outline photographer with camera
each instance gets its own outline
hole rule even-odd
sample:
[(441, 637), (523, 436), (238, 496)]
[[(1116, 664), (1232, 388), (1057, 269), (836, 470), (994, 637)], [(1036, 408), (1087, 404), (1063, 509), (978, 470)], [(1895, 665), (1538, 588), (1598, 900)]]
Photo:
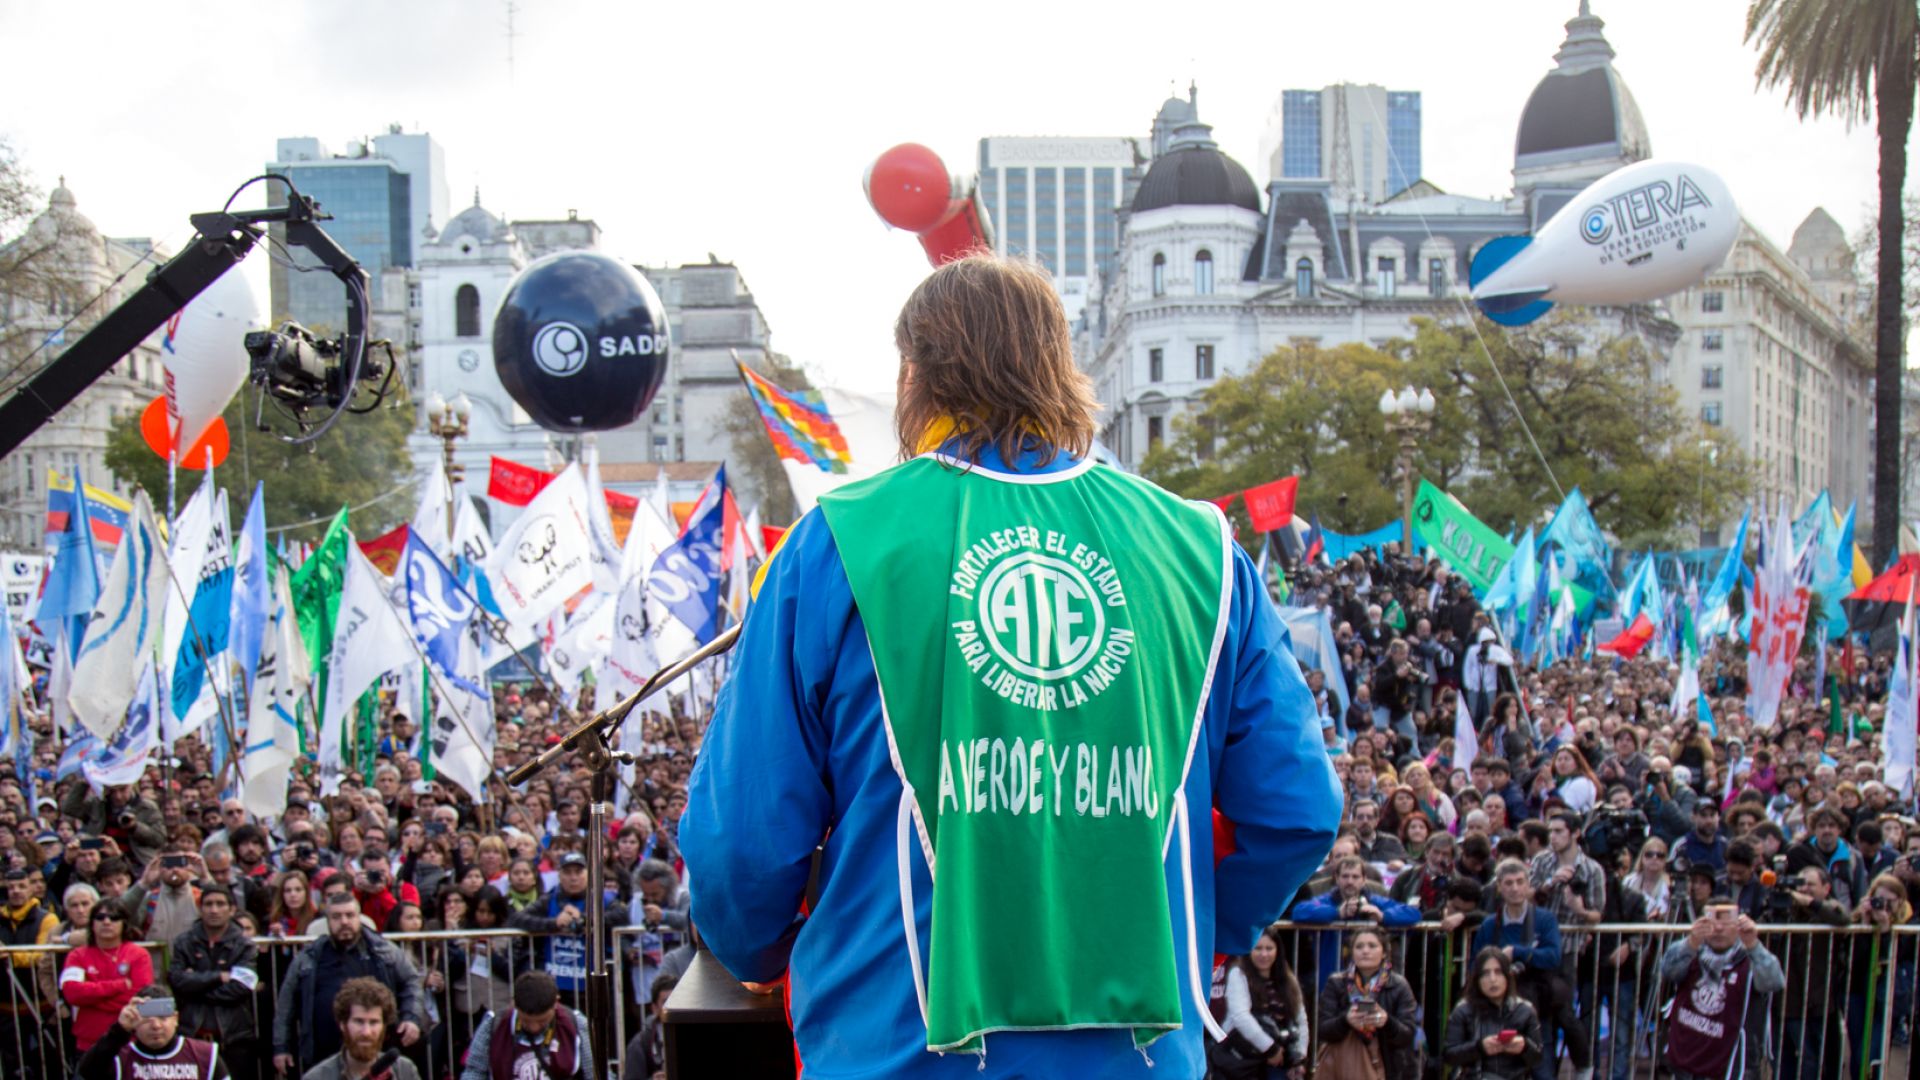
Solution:
[[(1581, 984), (1576, 979), (1581, 966), (1591, 967), (1595, 936), (1584, 928), (1600, 923), (1607, 903), (1607, 872), (1579, 848), (1579, 817), (1563, 810), (1552, 815), (1547, 822), (1548, 846), (1533, 858), (1529, 871), (1536, 902), (1550, 911), (1561, 927), (1560, 973), (1567, 987), (1564, 993), (1557, 986), (1551, 1006), (1537, 1001), (1544, 1031), (1550, 1037), (1558, 1027), (1577, 1070), (1589, 1068), (1591, 1047), (1585, 1027), (1576, 1012), (1572, 988)], [(1576, 753), (1563, 747), (1562, 754)]]
[(419, 892), (413, 884), (398, 881), (387, 867), (383, 856), (377, 859), (363, 859), (363, 868), (357, 872), (343, 869), (342, 873), (351, 873), (352, 890), (365, 915), (378, 926), (384, 926), (390, 913), (401, 903), (420, 904)]
[(87, 836), (112, 838), (140, 867), (146, 865), (158, 854), (169, 837), (160, 808), (151, 800), (139, 795), (134, 784), (108, 787), (103, 795), (95, 796), (88, 784), (76, 784), (60, 800), (59, 811), (63, 816), (76, 819), (80, 833)]
[[(1840, 1012), (1832, 1006), (1837, 982), (1836, 961), (1845, 955), (1845, 944), (1835, 934), (1817, 933), (1784, 936), (1783, 966), (1790, 972), (1783, 999), (1784, 1009), (1783, 1046), (1775, 1076), (1779, 1080), (1815, 1080), (1838, 1075), (1841, 1067)], [(1849, 922), (1847, 910), (1832, 898), (1831, 880), (1822, 868), (1810, 866), (1790, 874), (1777, 885), (1775, 896), (1787, 899), (1788, 907), (1780, 921), (1800, 925), (1843, 927)]]
[[(1690, 829), (1693, 809), (1698, 797), (1689, 784), (1687, 777), (1664, 756), (1655, 756), (1650, 763), (1640, 804), (1649, 822), (1650, 831), (1669, 845), (1675, 845)], [(1683, 870), (1684, 866), (1675, 861), (1674, 870)]]
[[(1562, 940), (1559, 922), (1550, 911), (1535, 904), (1535, 891), (1526, 862), (1507, 858), (1496, 867), (1495, 878), (1500, 900), (1499, 908), (1482, 922), (1473, 940), (1475, 956), (1488, 947), (1500, 948), (1514, 963), (1521, 992), (1544, 1020), (1549, 1015), (1571, 1016), (1574, 989), (1562, 971)], [(1575, 1061), (1575, 1080), (1591, 1080), (1592, 1071), (1584, 1041), (1569, 1038), (1568, 1054)], [(1551, 1080), (1556, 1062), (1548, 1056), (1534, 1069), (1540, 1080)], [(1578, 1021), (1574, 1019), (1573, 1029), (1578, 1031)]]
[(204, 867), (203, 858), (190, 842), (169, 842), (161, 853), (148, 863), (140, 880), (118, 899), (131, 916), (130, 932), (142, 940), (171, 941), (188, 930), (199, 916), (198, 907), (199, 890), (194, 883)]
[(1853, 924), (1871, 928), (1874, 933), (1853, 935), (1849, 940), (1850, 954), (1846, 969), (1849, 982), (1846, 1009), (1847, 1043), (1851, 1051), (1846, 1075), (1879, 1075), (1881, 1052), (1887, 1040), (1888, 1016), (1904, 1016), (1911, 1006), (1915, 965), (1915, 937), (1895, 937), (1892, 928), (1909, 923), (1915, 914), (1905, 885), (1895, 874), (1887, 873), (1875, 878), (1853, 912)]
[(1309, 1043), (1309, 1027), (1302, 991), (1292, 969), (1281, 954), (1275, 929), (1263, 929), (1249, 955), (1228, 959), (1216, 972), (1209, 1007), (1228, 1034), (1224, 1043), (1208, 1042), (1209, 1077), (1220, 1080), (1299, 1080), (1304, 1076)]
[(1736, 840), (1727, 845), (1725, 866), (1725, 887), (1741, 913), (1757, 921), (1766, 921), (1773, 908), (1772, 892), (1759, 870), (1759, 854), (1753, 845), (1745, 840)]

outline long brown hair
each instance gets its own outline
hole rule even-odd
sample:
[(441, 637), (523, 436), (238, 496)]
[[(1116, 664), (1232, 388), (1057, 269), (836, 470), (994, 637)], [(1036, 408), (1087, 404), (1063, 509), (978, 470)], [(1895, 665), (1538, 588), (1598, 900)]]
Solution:
[(990, 443), (1010, 466), (1026, 450), (1038, 451), (1044, 465), (1062, 449), (1081, 457), (1091, 449), (1095, 403), (1090, 382), (1074, 363), (1067, 321), (1049, 273), (1034, 263), (981, 252), (949, 263), (932, 273), (908, 298), (895, 325), (896, 345), (903, 359), (895, 424), (903, 459), (917, 455), (928, 431), (943, 418), (955, 423), (959, 457), (973, 462)]

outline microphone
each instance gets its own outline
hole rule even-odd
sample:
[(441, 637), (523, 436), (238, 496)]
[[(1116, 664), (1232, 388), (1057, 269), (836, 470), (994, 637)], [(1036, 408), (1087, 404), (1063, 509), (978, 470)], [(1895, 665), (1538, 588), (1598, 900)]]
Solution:
[(401, 1056), (402, 1051), (398, 1048), (393, 1048), (385, 1051), (373, 1061), (366, 1074), (366, 1080), (380, 1080), (384, 1077), (390, 1078), (393, 1066)]

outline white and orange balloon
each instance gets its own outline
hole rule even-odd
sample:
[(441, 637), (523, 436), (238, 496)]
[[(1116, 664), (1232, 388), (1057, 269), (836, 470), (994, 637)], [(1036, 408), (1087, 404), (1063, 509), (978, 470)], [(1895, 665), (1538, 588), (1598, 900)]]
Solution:
[(165, 392), (148, 405), (142, 417), (142, 432), (149, 447), (164, 459), (177, 452), (180, 466), (196, 469), (218, 464), (227, 456), (228, 434), (221, 413), (246, 379), (250, 359), (244, 345), (244, 334), (263, 326), (259, 302), (247, 278), (235, 268), (214, 281), (168, 322), (162, 344)]

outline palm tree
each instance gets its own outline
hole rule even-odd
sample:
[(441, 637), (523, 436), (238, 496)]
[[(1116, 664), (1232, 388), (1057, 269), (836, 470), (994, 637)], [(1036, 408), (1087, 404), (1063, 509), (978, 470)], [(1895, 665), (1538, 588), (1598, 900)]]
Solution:
[(1906, 175), (1906, 146), (1915, 104), (1916, 69), (1920, 64), (1920, 24), (1914, 0), (1750, 0), (1745, 39), (1758, 47), (1757, 83), (1766, 87), (1784, 85), (1799, 116), (1836, 115), (1851, 123), (1875, 116), (1879, 143), (1879, 227), (1875, 337), (1875, 431), (1872, 550), (1875, 566), (1885, 565), (1895, 552), (1899, 523), (1903, 318), (1903, 191)]

